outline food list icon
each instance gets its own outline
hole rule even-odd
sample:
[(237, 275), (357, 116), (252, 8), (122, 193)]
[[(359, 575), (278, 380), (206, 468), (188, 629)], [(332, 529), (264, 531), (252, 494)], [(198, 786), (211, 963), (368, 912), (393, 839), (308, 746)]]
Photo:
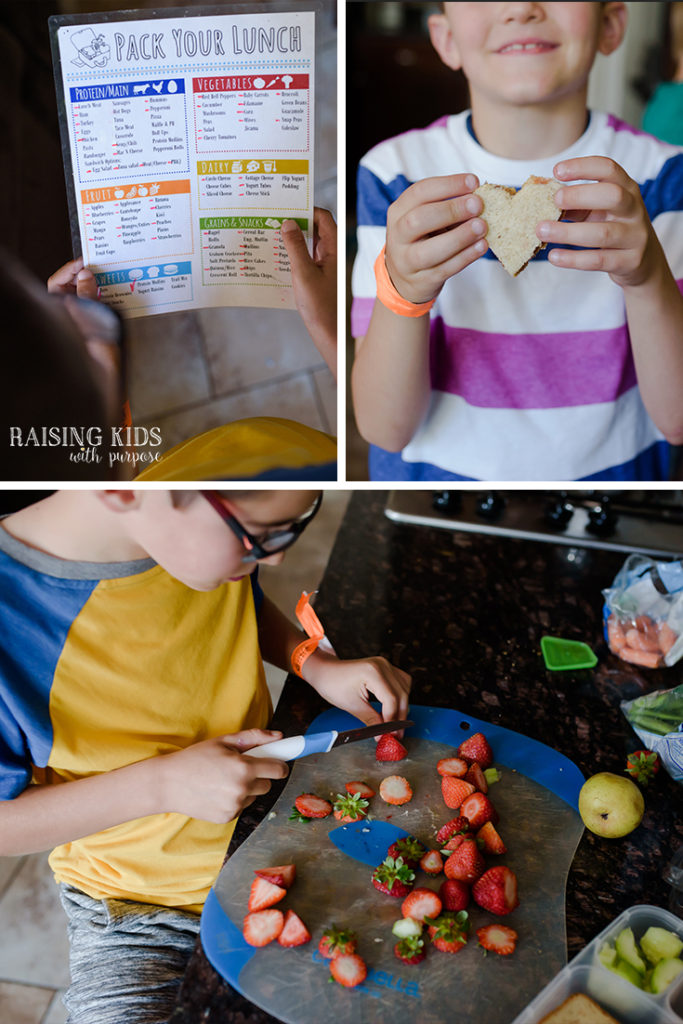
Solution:
[(79, 56), (71, 61), (76, 67), (104, 67), (108, 62), (110, 55), (110, 49), (103, 34), (96, 35), (93, 29), (88, 27), (73, 33), (71, 41)]

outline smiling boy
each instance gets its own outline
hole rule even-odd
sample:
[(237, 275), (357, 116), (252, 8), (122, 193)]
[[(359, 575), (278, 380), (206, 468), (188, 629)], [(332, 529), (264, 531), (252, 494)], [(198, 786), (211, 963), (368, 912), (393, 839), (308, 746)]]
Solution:
[[(166, 1020), (198, 930), (198, 914), (221, 865), (238, 813), (288, 772), (283, 761), (243, 756), (243, 752), (280, 736), (266, 728), (272, 712), (261, 658), (286, 669), (302, 635), (261, 591), (255, 575), (259, 561), (276, 566), (319, 508), (320, 494), (305, 492), (120, 491), (58, 492), (1, 521), (0, 534), (0, 855), (15, 855), (53, 848), (50, 861), (69, 920), (72, 984), (65, 998), (72, 1024), (144, 1024)], [(380, 657), (346, 662), (317, 649), (304, 663), (300, 674), (324, 698), (369, 723), (406, 716), (410, 678)], [(382, 716), (369, 705), (371, 694), (381, 702)]]
[[(601, 480), (657, 480), (669, 477), (670, 445), (683, 442), (683, 300), (674, 277), (683, 278), (683, 153), (586, 106), (589, 71), (597, 53), (612, 54), (623, 38), (627, 16), (624, 3), (462, 3), (449, 3), (428, 22), (433, 45), (448, 67), (462, 68), (468, 80), (472, 109), (378, 145), (363, 159), (359, 172), (358, 257), (354, 266), (352, 328), (358, 342), (353, 377), (354, 408), (361, 433), (371, 444), (371, 476), (376, 479)], [(555, 200), (565, 219), (537, 224), (538, 239), (553, 245), (535, 258), (518, 278), (510, 278), (488, 250), (482, 201), (473, 191), (484, 181), (518, 187), (532, 174), (561, 181)]]

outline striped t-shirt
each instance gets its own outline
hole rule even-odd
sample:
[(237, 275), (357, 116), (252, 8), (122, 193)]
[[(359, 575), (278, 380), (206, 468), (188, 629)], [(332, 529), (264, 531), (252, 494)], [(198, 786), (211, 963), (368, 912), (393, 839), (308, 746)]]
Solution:
[[(398, 455), (371, 447), (370, 472), (373, 479), (416, 480), (484, 479), (491, 480), (659, 480), (668, 478), (670, 447), (645, 410), (637, 384), (621, 288), (604, 273), (557, 268), (547, 261), (548, 249), (542, 250), (516, 279), (509, 276), (490, 251), (445, 284), (431, 312), (430, 336), (431, 405), (409, 444)], [(576, 143), (560, 154), (536, 160), (511, 160), (486, 152), (475, 139), (468, 111), (380, 143), (362, 159), (358, 175), (358, 253), (353, 272), (352, 332), (356, 338), (366, 333), (375, 299), (374, 260), (384, 244), (387, 208), (410, 185), (426, 177), (471, 171), (484, 181), (519, 188), (531, 174), (550, 177), (557, 161), (590, 154), (611, 157), (637, 182), (679, 288), (683, 279), (683, 150), (636, 131), (607, 113), (592, 112), (586, 131)]]

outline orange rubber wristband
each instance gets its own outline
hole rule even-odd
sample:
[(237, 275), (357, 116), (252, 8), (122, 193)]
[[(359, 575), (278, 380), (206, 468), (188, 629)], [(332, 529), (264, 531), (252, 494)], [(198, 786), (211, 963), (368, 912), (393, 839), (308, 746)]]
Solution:
[(414, 303), (402, 297), (393, 285), (386, 266), (384, 245), (376, 260), (374, 266), (377, 290), (377, 298), (386, 308), (400, 316), (415, 318), (420, 317), (428, 313), (434, 304), (435, 299), (422, 303)]
[(305, 662), (308, 658), (318, 647), (325, 636), (324, 629), (310, 604), (313, 594), (303, 592), (296, 606), (296, 616), (307, 634), (307, 638), (297, 645), (291, 653), (291, 665), (295, 674), (302, 678), (302, 669)]

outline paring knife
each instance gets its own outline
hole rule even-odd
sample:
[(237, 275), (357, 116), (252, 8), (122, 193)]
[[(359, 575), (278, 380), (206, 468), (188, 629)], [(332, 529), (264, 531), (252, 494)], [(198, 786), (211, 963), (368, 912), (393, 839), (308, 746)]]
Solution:
[(332, 731), (287, 737), (246, 750), (243, 754), (257, 758), (271, 757), (287, 761), (297, 759), (315, 753), (329, 752), (332, 748), (386, 733), (405, 729), (415, 724), (411, 721), (389, 721), (366, 727), (340, 732)]

